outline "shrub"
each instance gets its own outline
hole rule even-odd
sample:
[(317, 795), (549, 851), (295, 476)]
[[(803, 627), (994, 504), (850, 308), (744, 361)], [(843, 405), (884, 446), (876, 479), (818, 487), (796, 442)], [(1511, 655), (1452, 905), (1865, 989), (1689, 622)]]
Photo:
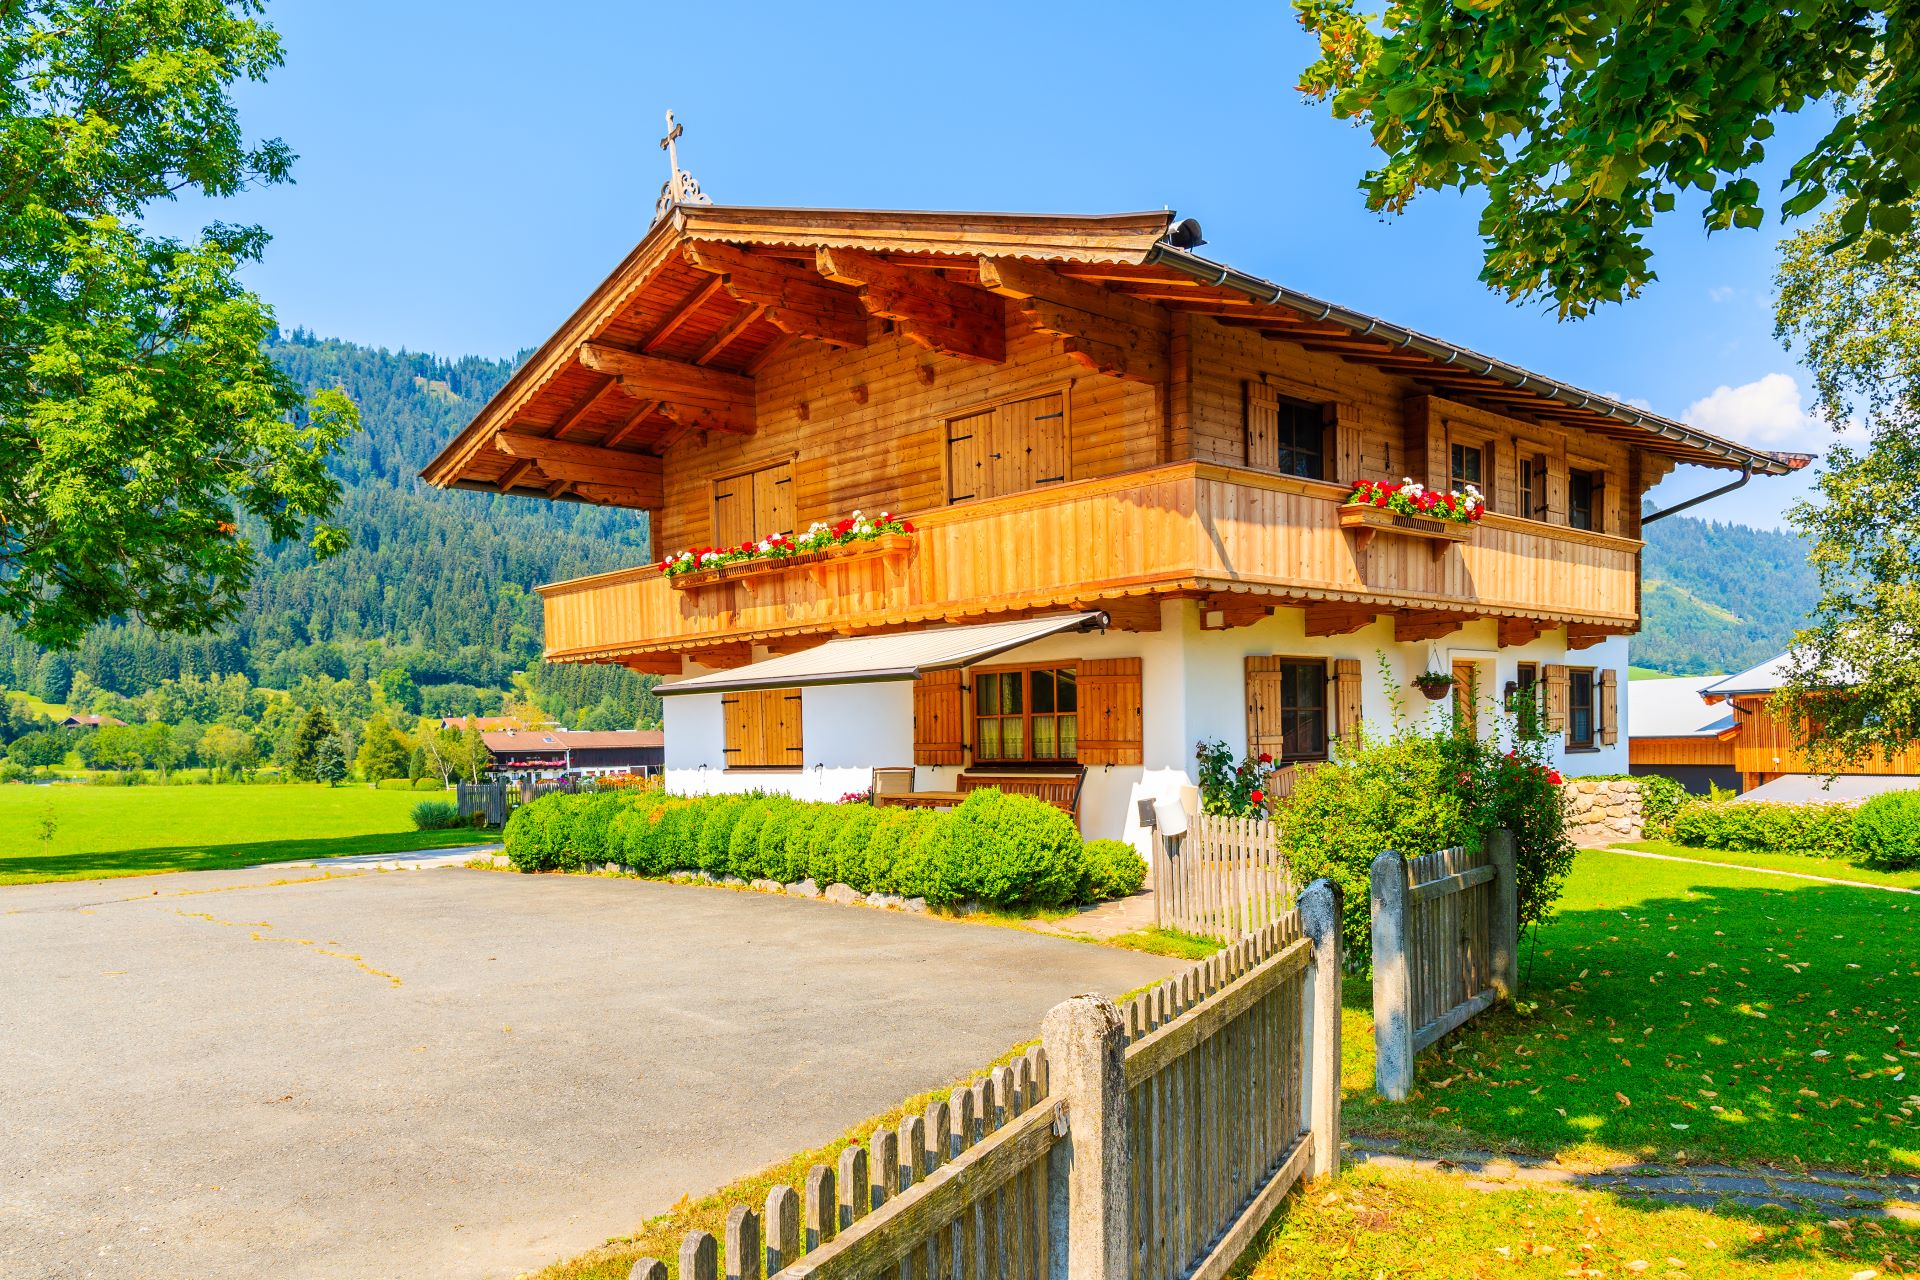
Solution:
[(1084, 845), (1070, 817), (1057, 808), (1030, 797), (1004, 794), (991, 788), (973, 791), (952, 813), (951, 854), (955, 877), (963, 894), (994, 905), (1056, 907), (1071, 903), (1079, 892), (1084, 864)]
[(416, 830), (426, 831), (450, 829), (465, 825), (466, 821), (458, 812), (457, 807), (450, 802), (429, 800), (416, 803), (411, 812), (411, 819)]
[(374, 784), (375, 789), (393, 791), (405, 791), (413, 789), (412, 781), (402, 777), (400, 778), (384, 778), (376, 780)]
[(804, 828), (804, 856), (807, 873), (823, 887), (838, 880), (864, 893), (873, 891), (874, 883), (863, 859), (852, 859), (843, 867), (837, 854), (836, 842), (851, 816), (860, 811), (860, 806), (829, 804), (819, 806)]
[(846, 813), (836, 827), (830, 855), (835, 868), (846, 868), (858, 865), (861, 869), (857, 874), (869, 881), (885, 879), (889, 871), (886, 860), (875, 861), (868, 856), (875, 831), (882, 821), (883, 811), (868, 805), (848, 805)]
[(752, 803), (748, 798), (729, 795), (708, 798), (694, 844), (692, 865), (709, 874), (717, 876), (731, 874), (730, 851), (732, 829), (744, 815)]
[(1689, 794), (1677, 780), (1660, 775), (1637, 775), (1633, 780), (1638, 783), (1641, 796), (1644, 834), (1650, 839), (1662, 839), (1670, 835), (1673, 823), (1679, 811), (1689, 800)]
[(1103, 839), (1088, 842), (1085, 847), (1085, 876), (1080, 898), (1086, 901), (1099, 901), (1126, 897), (1138, 892), (1144, 884), (1147, 869), (1144, 861), (1132, 845), (1123, 841)]
[[(879, 888), (910, 898), (923, 898), (931, 905), (943, 907), (957, 903), (963, 896), (956, 858), (954, 840), (958, 819), (955, 813), (919, 812), (911, 814), (909, 822), (897, 828), (899, 838), (896, 855), (885, 871)], [(870, 866), (877, 861), (869, 856)]]
[(413, 780), (412, 789), (416, 791), (433, 792), (443, 791), (447, 789), (443, 783), (437, 778), (424, 776)]
[(1798, 804), (1695, 800), (1682, 807), (1672, 823), (1672, 839), (1684, 846), (1750, 852), (1774, 852), (1826, 858), (1845, 858), (1852, 852), (1854, 811), (1845, 805), (1832, 803)]
[(1865, 865), (1894, 870), (1920, 866), (1920, 791), (1897, 791), (1874, 796), (1854, 812), (1853, 832), (1860, 862)]

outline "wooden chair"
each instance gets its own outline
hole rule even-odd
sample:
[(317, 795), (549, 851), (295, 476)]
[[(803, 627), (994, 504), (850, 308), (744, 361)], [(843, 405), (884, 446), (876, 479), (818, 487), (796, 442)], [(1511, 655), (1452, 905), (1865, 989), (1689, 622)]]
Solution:
[(966, 771), (959, 775), (957, 787), (963, 793), (985, 788), (997, 789), (1006, 794), (1025, 795), (1053, 805), (1069, 814), (1077, 826), (1080, 819), (1080, 805), (1086, 770), (1086, 766), (1078, 766), (1067, 772), (1033, 773), (1001, 773)]
[(898, 767), (875, 767), (872, 771), (872, 791), (875, 805), (885, 804), (881, 797), (911, 793), (914, 787), (915, 769), (911, 766)]

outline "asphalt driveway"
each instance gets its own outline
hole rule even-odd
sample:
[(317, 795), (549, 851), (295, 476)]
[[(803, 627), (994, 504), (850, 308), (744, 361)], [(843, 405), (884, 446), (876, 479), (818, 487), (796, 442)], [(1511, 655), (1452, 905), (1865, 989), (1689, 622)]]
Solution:
[(914, 1092), (941, 1085), (1035, 1034), (1045, 1009), (1071, 993), (1128, 990), (1172, 971), (1170, 961), (1010, 930), (770, 896), (606, 878), (528, 876), (457, 869), (336, 873), (262, 869), (0, 889), (0, 1277), (119, 1277), (271, 1280), (512, 1276), (632, 1229), (646, 1216), (835, 1135)]

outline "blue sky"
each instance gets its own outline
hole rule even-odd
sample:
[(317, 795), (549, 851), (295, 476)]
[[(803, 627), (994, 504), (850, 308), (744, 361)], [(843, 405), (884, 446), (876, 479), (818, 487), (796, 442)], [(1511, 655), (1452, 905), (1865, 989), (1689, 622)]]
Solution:
[[(1171, 207), (1203, 223), (1209, 257), (1765, 447), (1820, 450), (1830, 435), (1801, 412), (1806, 375), (1771, 336), (1770, 287), (1779, 228), (1705, 236), (1691, 208), (1657, 233), (1658, 282), (1640, 299), (1579, 323), (1504, 302), (1478, 283), (1477, 198), (1431, 193), (1393, 220), (1368, 214), (1354, 185), (1374, 157), (1363, 136), (1293, 89), (1313, 50), (1285, 4), (831, 5), (465, 2), (276, 0), (268, 16), (284, 35), (287, 64), (268, 83), (240, 90), (241, 119), (253, 135), (284, 137), (301, 156), (293, 186), (156, 210), (155, 226), (184, 232), (213, 217), (262, 222), (276, 239), (251, 279), (286, 325), (391, 348), (504, 356), (542, 341), (645, 231), (667, 165), (658, 144), (668, 106), (686, 126), (681, 160), (720, 203), (1095, 212)], [(1769, 527), (1806, 484), (1766, 479), (1694, 513)], [(1780, 128), (1767, 187), (1827, 121), (1817, 107)], [(1673, 500), (1715, 485), (1720, 474), (1683, 467), (1655, 499)]]

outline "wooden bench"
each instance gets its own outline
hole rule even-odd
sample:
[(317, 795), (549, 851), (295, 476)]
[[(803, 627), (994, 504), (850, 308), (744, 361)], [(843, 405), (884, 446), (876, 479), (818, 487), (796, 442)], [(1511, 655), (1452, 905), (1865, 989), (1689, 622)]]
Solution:
[(962, 794), (981, 789), (996, 789), (1005, 794), (1028, 796), (1050, 804), (1069, 814), (1078, 826), (1080, 815), (1080, 802), (1086, 771), (1086, 766), (1079, 766), (1067, 772), (1024, 773), (1018, 772), (962, 771), (957, 780), (957, 785)]

